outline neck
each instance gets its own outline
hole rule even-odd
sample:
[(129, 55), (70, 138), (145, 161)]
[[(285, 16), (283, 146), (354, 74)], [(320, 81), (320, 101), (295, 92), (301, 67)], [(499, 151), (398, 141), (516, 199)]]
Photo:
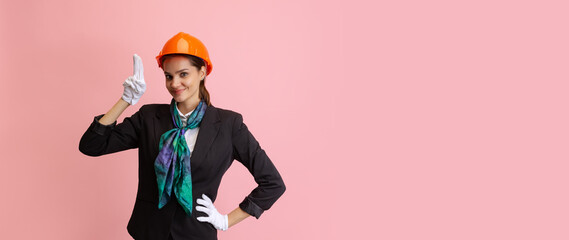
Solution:
[(178, 102), (177, 105), (178, 108), (181, 113), (182, 114), (184, 115), (195, 109), (198, 105), (200, 101), (199, 99), (190, 99), (184, 102)]

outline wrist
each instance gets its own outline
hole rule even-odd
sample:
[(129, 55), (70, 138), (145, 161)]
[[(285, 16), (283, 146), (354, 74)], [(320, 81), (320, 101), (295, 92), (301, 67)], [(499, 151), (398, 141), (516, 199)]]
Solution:
[(132, 105), (127, 101), (124, 99), (124, 96), (119, 99), (119, 103), (117, 103), (127, 107)]

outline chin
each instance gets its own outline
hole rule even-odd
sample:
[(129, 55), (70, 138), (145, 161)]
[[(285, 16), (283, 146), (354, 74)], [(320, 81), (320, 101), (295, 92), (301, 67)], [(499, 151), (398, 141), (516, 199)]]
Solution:
[(180, 102), (184, 102), (187, 98), (182, 97), (178, 96), (178, 97), (173, 96), (174, 100), (179, 103)]

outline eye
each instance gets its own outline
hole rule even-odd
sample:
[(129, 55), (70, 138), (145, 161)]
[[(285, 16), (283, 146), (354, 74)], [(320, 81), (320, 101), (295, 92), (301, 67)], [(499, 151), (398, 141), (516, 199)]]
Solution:
[(187, 76), (189, 74), (185, 72), (181, 72), (183, 73), (180, 73), (180, 76), (183, 78)]
[(168, 74), (165, 75), (166, 80), (171, 80), (172, 78), (172, 76)]

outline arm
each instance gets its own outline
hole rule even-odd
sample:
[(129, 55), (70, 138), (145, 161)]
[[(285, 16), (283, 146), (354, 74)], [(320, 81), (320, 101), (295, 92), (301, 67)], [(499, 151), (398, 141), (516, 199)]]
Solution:
[(203, 194), (202, 197), (197, 199), (197, 203), (196, 210), (204, 213), (208, 216), (202, 217), (197, 217), (197, 220), (203, 222), (207, 222), (213, 225), (216, 229), (224, 231), (230, 227), (240, 222), (250, 216), (250, 215), (238, 207), (227, 215), (223, 215), (218, 212), (210, 198)]
[(130, 118), (126, 118), (122, 124), (116, 125), (116, 121), (128, 106), (136, 104), (146, 89), (146, 85), (144, 81), (143, 72), (142, 61), (136, 53), (133, 57), (134, 67), (134, 71), (133, 75), (127, 78), (123, 84), (124, 90), (122, 97), (117, 102), (106, 114), (96, 117), (92, 124), (83, 135), (80, 141), (79, 150), (83, 153), (90, 156), (98, 156), (137, 147), (137, 130), (140, 126), (140, 121), (138, 112)]
[(99, 123), (106, 125), (110, 125), (115, 122), (128, 106), (136, 104), (147, 88), (144, 80), (142, 59), (138, 55), (134, 54), (133, 59), (133, 75), (127, 78), (123, 84), (124, 88), (123, 94), (121, 98), (103, 117), (99, 119)]
[(258, 185), (245, 199), (237, 208), (227, 215), (223, 215), (219, 213), (209, 198), (204, 194), (197, 202), (196, 210), (207, 214), (207, 217), (197, 217), (198, 221), (211, 223), (216, 229), (224, 231), (252, 215), (258, 219), (264, 210), (268, 210), (273, 204), (285, 191), (285, 186), (280, 175), (275, 167), (244, 124), (243, 124), (241, 115), (238, 115), (234, 121), (232, 137), (233, 137), (234, 158), (241, 162), (250, 171)]
[(100, 124), (106, 125), (110, 125), (115, 122), (122, 113), (127, 109), (130, 104), (121, 98), (117, 102), (105, 115), (98, 120)]
[(263, 212), (271, 207), (284, 192), (286, 188), (282, 178), (274, 165), (260, 145), (243, 122), (242, 116), (239, 114), (234, 121), (233, 130), (234, 158), (243, 164), (249, 171), (258, 185), (239, 205), (239, 208), (250, 215), (258, 219)]
[(241, 209), (241, 208), (238, 207), (228, 214), (228, 227), (231, 227), (245, 219), (252, 215), (250, 215)]
[[(115, 106), (109, 110), (107, 114), (97, 116), (83, 135), (79, 143), (79, 150), (84, 154), (90, 156), (98, 156), (121, 151), (138, 147), (140, 130), (142, 127), (142, 121), (143, 117), (141, 113), (144, 107), (133, 115), (125, 118), (123, 122), (118, 125), (115, 120), (125, 108), (123, 100), (119, 100)], [(100, 119), (107, 118), (106, 122)], [(102, 123), (109, 123), (106, 125)]]

